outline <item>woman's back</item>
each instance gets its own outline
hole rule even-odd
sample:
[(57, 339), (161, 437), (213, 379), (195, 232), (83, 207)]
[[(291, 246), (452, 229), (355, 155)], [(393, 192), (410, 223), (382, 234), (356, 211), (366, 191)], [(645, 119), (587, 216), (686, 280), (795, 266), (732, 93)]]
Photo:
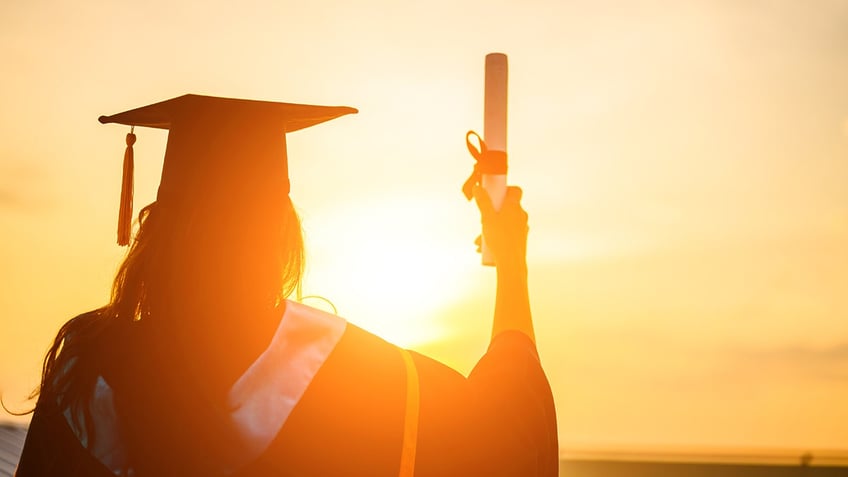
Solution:
[[(411, 352), (418, 386), (419, 412), (415, 423), (408, 423), (408, 374), (400, 349), (363, 330), (294, 303), (291, 307), (308, 315), (283, 318), (277, 339), (232, 388), (247, 393), (230, 409), (220, 409), (210, 415), (208, 397), (182, 389), (176, 392), (196, 404), (195, 413), (190, 409), (164, 429), (149, 425), (141, 439), (131, 442), (122, 437), (122, 429), (147, 423), (151, 416), (110, 414), (108, 400), (121, 401), (120, 392), (95, 398), (95, 419), (110, 444), (88, 449), (65, 412), (44, 404), (35, 414), (18, 475), (52, 475), (51, 468), (64, 469), (62, 475), (290, 475), (307, 476), (338, 475), (399, 476), (405, 429), (411, 424), (417, 426), (414, 467), (416, 476), (485, 475), (556, 475), (556, 436), (550, 392), (531, 341), (519, 332), (502, 333), (468, 379), (434, 360)], [(220, 419), (217, 423), (195, 420), (204, 415)], [(248, 420), (238, 414), (247, 410)]]

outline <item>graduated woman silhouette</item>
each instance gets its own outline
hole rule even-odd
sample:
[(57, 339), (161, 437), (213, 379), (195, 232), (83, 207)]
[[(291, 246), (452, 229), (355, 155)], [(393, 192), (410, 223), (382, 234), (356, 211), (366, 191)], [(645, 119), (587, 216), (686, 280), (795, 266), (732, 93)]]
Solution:
[(527, 287), (526, 248), (527, 216), (520, 206), (520, 189), (510, 188), (501, 210), (496, 213), (484, 190), (475, 189), (485, 237), (496, 258), (498, 283), (491, 347), (467, 378), (433, 359), (395, 346), (337, 316), (286, 299), (300, 282), (305, 259), (300, 223), (290, 200), (285, 134), (356, 111), (352, 108), (312, 106), (187, 95), (100, 119), (104, 122), (170, 129), (158, 198), (138, 213), (138, 234), (130, 236), (133, 134), (128, 135), (119, 242), (129, 242), (130, 249), (115, 279), (109, 304), (71, 319), (61, 328), (46, 357), (36, 405), (18, 470), (18, 476), (387, 476), (556, 475), (558, 462), (555, 415), (550, 390), (536, 352)]

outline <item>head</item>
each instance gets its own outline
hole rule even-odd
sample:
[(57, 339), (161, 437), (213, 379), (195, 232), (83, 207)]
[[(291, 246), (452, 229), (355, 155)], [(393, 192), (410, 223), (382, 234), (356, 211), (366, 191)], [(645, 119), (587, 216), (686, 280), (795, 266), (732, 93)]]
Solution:
[[(156, 201), (139, 214), (139, 231), (116, 281), (116, 288), (132, 276), (147, 293), (153, 293), (137, 318), (154, 311), (171, 313), (187, 304), (196, 307), (212, 299), (254, 307), (276, 303), (293, 289), (302, 274), (303, 248), (299, 223), (288, 194), (289, 189), (286, 162), (285, 137), (275, 127), (253, 125), (245, 115), (230, 112), (227, 127), (221, 128), (219, 119), (212, 114), (179, 123), (169, 135), (161, 181)], [(139, 260), (145, 263), (140, 277), (126, 269)]]
[(167, 316), (179, 317), (157, 327), (184, 325), (197, 329), (191, 319), (219, 318), (213, 323), (221, 325), (246, 313), (261, 313), (272, 310), (297, 286), (303, 269), (303, 249), (299, 222), (288, 196), (289, 186), (286, 134), (356, 111), (352, 108), (303, 105), (190, 95), (183, 96), (110, 116), (101, 117), (100, 122), (169, 129), (169, 134), (157, 201), (143, 210), (139, 217), (139, 233), (116, 279), (111, 306), (117, 313), (143, 321), (165, 320)]

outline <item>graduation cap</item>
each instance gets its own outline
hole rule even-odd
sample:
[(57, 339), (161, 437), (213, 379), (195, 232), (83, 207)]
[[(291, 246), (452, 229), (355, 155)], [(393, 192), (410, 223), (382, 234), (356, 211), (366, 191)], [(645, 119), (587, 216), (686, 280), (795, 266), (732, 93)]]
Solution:
[[(188, 94), (154, 104), (99, 118), (99, 122), (165, 129), (169, 132), (157, 202), (161, 207), (172, 208), (190, 207), (199, 200), (236, 200), (244, 196), (257, 197), (269, 191), (286, 196), (290, 189), (288, 173), (285, 134), (312, 126), (358, 110), (341, 106), (321, 106), (225, 98)], [(133, 145), (136, 139), (132, 129), (127, 136), (118, 229), (118, 245), (129, 244), (132, 215), (133, 175)]]

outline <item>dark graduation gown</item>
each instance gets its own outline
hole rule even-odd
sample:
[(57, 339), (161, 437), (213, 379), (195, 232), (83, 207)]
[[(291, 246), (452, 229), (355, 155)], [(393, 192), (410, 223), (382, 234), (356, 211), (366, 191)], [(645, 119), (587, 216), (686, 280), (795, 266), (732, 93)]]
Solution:
[[(290, 301), (271, 345), (233, 386), (230, 395), (232, 435), (221, 436), (229, 451), (210, 453), (209, 460), (215, 474), (237, 476), (402, 476), (402, 460), (416, 476), (556, 476), (558, 471), (557, 431), (553, 400), (533, 342), (525, 334), (511, 331), (499, 334), (467, 378), (439, 362), (414, 352), (407, 352), (335, 316)], [(143, 475), (132, 462), (132, 449), (127, 449), (114, 411), (112, 391), (105, 379), (100, 378), (91, 407), (97, 439), (90, 446), (85, 431), (72, 424), (69, 412), (40, 402), (31, 423), (17, 472), (20, 477), (48, 475), (79, 476)]]

